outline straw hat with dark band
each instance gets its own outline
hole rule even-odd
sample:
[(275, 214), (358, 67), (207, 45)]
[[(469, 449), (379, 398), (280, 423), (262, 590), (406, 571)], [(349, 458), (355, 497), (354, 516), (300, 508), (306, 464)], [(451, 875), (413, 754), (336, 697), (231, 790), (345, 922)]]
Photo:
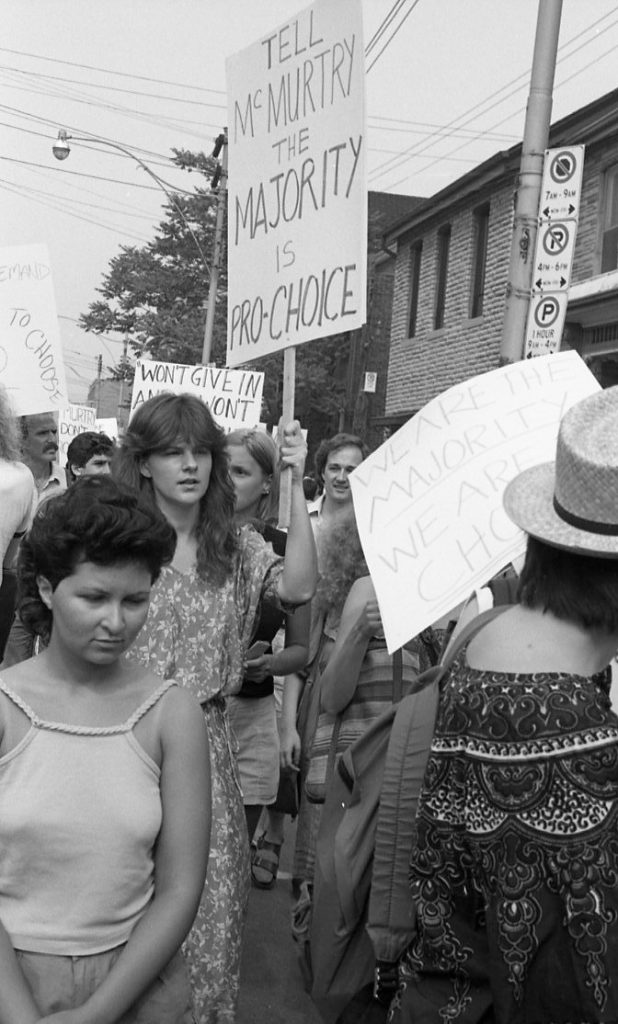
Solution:
[(591, 395), (571, 408), (565, 415), (560, 425), (555, 462), (543, 464), (523, 471), (507, 486), (504, 496), (505, 509), (510, 518), (527, 533), (551, 545), (583, 554), (618, 558), (618, 386)]

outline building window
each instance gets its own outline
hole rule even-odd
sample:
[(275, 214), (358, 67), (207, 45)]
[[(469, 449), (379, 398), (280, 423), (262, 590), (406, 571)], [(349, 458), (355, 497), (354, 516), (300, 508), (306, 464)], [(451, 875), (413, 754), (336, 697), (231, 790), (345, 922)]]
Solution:
[(416, 332), (418, 307), (420, 284), (420, 275), (422, 251), (422, 240), (411, 247), (410, 254), (410, 295), (408, 325), (408, 337), (411, 338), (415, 336)]
[(474, 318), (482, 315), (485, 286), (489, 221), (489, 204), (486, 203), (474, 210), (474, 259), (472, 271), (472, 282), (470, 308), (470, 316)]
[(603, 228), (601, 262), (601, 273), (618, 269), (618, 165), (614, 165), (607, 170), (605, 181), (605, 198), (603, 220)]
[(451, 231), (451, 225), (445, 225), (438, 230), (437, 239), (437, 271), (436, 298), (434, 320), (434, 330), (444, 327), (444, 317), (447, 283), (448, 266)]

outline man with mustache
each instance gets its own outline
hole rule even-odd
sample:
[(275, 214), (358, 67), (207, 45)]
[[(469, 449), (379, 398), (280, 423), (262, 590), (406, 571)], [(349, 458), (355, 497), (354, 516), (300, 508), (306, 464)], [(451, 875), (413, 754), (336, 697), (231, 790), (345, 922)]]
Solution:
[(39, 503), (66, 488), (65, 474), (55, 460), (58, 449), (58, 430), (54, 414), (50, 412), (27, 415), (21, 417), (22, 446), (22, 460), (33, 474), (39, 496)]

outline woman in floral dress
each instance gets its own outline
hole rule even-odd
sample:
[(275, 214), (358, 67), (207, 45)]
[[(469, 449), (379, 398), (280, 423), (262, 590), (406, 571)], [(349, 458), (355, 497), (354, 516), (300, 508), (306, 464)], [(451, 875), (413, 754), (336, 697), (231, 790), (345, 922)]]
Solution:
[(177, 531), (177, 548), (172, 565), (164, 569), (153, 591), (148, 620), (132, 653), (164, 678), (172, 677), (195, 693), (203, 708), (210, 740), (212, 785), (212, 837), (206, 884), (195, 923), (184, 947), (192, 980), (196, 1019), (201, 1024), (230, 1024), (234, 1021), (238, 991), (242, 932), (249, 888), (249, 850), (243, 805), (232, 753), (225, 698), (239, 690), (243, 674), (243, 663), (261, 599), (275, 600), (288, 610), (312, 598), (317, 574), (314, 543), (301, 484), (306, 451), (297, 422), (285, 429), (281, 452), (281, 467), (290, 466), (292, 499), (285, 560), (278, 557), (258, 533), (247, 526), (238, 531), (234, 524), (234, 490), (228, 472), (224, 432), (216, 425), (204, 403), (190, 395), (161, 394), (147, 401), (133, 416), (119, 456), (117, 477), (149, 495)]
[(568, 411), (560, 426), (556, 462), (525, 469), (505, 490), (506, 513), (530, 536), (516, 604), (508, 607), (474, 635), (454, 661), (443, 684), (433, 742), (421, 793), (410, 873), (418, 929), (401, 966), (402, 985), (391, 1011), (391, 1021), (403, 1024), (613, 1024), (618, 1021), (618, 721), (609, 701), (610, 663), (618, 645), (618, 387), (588, 397)]

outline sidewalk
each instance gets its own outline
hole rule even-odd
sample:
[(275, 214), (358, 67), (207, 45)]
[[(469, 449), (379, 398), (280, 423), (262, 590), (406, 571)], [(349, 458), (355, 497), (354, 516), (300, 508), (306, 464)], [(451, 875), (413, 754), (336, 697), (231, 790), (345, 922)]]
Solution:
[(322, 1024), (321, 1018), (305, 991), (297, 961), (296, 948), (291, 936), (290, 915), (292, 905), (291, 870), (295, 837), (295, 824), (286, 819), (286, 841), (283, 847), (279, 875), (275, 887), (271, 890), (251, 889), (241, 969), (240, 999), (236, 1024)]

